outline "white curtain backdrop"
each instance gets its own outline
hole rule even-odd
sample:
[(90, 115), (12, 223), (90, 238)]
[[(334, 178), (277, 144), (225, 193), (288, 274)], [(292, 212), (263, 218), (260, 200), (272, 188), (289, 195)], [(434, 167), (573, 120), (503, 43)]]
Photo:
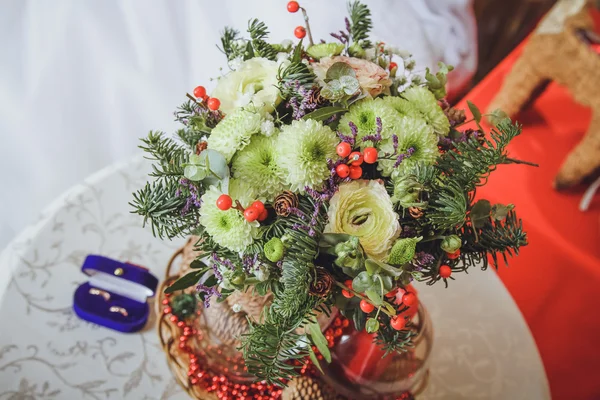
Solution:
[[(137, 151), (138, 138), (153, 130), (173, 131), (176, 127), (171, 113), (197, 85), (214, 86), (210, 79), (225, 71), (226, 60), (216, 47), (223, 27), (227, 25), (244, 31), (249, 18), (256, 17), (268, 23), (273, 41), (293, 38), (293, 28), (303, 23), (301, 14), (288, 14), (285, 0), (52, 0), (1, 0), (0, 8), (0, 249), (26, 225), (34, 220), (43, 208), (62, 192), (95, 171), (116, 161), (125, 159)], [(374, 37), (413, 52), (419, 67), (434, 66), (441, 60), (458, 67), (451, 78), (451, 87), (460, 87), (472, 76), (476, 62), (475, 27), (469, 0), (366, 0), (373, 13)], [(314, 37), (329, 40), (329, 33), (344, 28), (345, 0), (299, 0), (308, 11)]]

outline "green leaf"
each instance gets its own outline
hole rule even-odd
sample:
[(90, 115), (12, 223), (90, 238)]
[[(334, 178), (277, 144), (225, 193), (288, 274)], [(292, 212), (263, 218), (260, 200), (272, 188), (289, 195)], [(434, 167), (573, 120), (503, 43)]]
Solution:
[(357, 331), (361, 331), (364, 329), (366, 321), (366, 314), (359, 309), (355, 309), (352, 317), (355, 328)]
[(471, 221), (474, 228), (480, 228), (484, 226), (490, 217), (491, 209), (491, 205), (488, 200), (482, 199), (484, 200), (480, 200), (474, 204), (471, 210)]
[(323, 374), (324, 374), (324, 371), (323, 371), (319, 361), (316, 356), (311, 346), (310, 345), (308, 346), (309, 356), (310, 358), (316, 368)]
[(488, 114), (487, 116), (490, 123), (495, 126), (498, 126), (500, 122), (501, 122), (506, 119), (509, 119), (508, 115), (503, 111), (501, 109), (497, 109)]
[(379, 329), (379, 322), (377, 319), (373, 318), (369, 318), (366, 323), (366, 325), (365, 327), (367, 332), (370, 333), (374, 333), (378, 331)]
[(374, 285), (373, 287), (365, 291), (365, 293), (370, 300), (376, 305), (379, 306), (383, 305), (383, 298), (381, 292), (381, 287)]
[(365, 291), (372, 287), (375, 283), (373, 278), (365, 271), (360, 272), (353, 280), (352, 285), (353, 290), (359, 293), (367, 292)]
[(326, 81), (339, 79), (343, 76), (347, 76), (356, 77), (356, 73), (355, 73), (354, 69), (347, 64), (343, 62), (336, 62), (327, 70), (326, 77)]
[(299, 43), (296, 46), (294, 50), (293, 56), (291, 58), (291, 63), (300, 63), (302, 60), (302, 52), (303, 48), (302, 44), (303, 40), (302, 38)]
[(479, 123), (481, 120), (482, 115), (478, 107), (470, 101), (467, 100), (467, 103), (470, 110), (476, 122)]
[(491, 211), (491, 215), (494, 220), (501, 221), (505, 219), (510, 211), (515, 207), (511, 204), (507, 205), (500, 204), (497, 204), (492, 207)]
[(393, 315), (396, 315), (397, 313), (396, 309), (393, 305), (386, 302), (384, 302), (384, 306), (388, 312), (389, 312)]
[(208, 287), (212, 287), (218, 284), (218, 280), (216, 276), (215, 275), (211, 275), (211, 276), (207, 278), (205, 282), (203, 284)]
[(318, 121), (324, 120), (338, 113), (347, 111), (347, 108), (338, 106), (330, 106), (328, 107), (324, 107), (316, 110), (308, 114), (303, 117), (304, 120), (311, 119)]
[(197, 284), (204, 271), (193, 271), (183, 276), (171, 285), (165, 289), (164, 293), (168, 294), (174, 292), (178, 290), (182, 290)]
[(375, 273), (379, 272), (380, 268), (379, 263), (376, 261), (371, 259), (367, 259), (365, 262), (365, 266), (368, 274), (371, 275), (375, 274)]
[(327, 340), (321, 331), (319, 324), (315, 323), (309, 324), (305, 327), (307, 332), (310, 336), (311, 340), (315, 345), (321, 354), (328, 363), (332, 362), (331, 361), (331, 356)]
[(209, 267), (203, 262), (199, 259), (196, 259), (190, 263), (190, 268), (193, 269), (208, 269)]

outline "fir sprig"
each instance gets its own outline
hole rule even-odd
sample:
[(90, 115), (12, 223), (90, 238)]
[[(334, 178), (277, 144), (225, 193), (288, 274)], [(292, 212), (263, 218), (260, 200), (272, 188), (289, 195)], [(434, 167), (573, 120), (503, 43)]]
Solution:
[(186, 197), (176, 195), (181, 186), (174, 180), (159, 180), (147, 185), (133, 194), (134, 200), (129, 203), (134, 209), (131, 213), (136, 213), (144, 217), (143, 222), (144, 227), (149, 222), (151, 226), (153, 235), (162, 239), (167, 238), (171, 239), (175, 237), (189, 235), (196, 224), (198, 216), (197, 211), (191, 210), (185, 214), (181, 212), (184, 208), (186, 204)]
[(368, 7), (358, 1), (348, 2), (348, 12), (350, 16), (350, 33), (353, 42), (359, 44), (363, 49), (370, 48), (373, 44), (368, 40), (370, 31), (372, 27), (371, 13)]
[(268, 37), (269, 32), (267, 27), (265, 23), (256, 19), (254, 19), (249, 21), (248, 31), (250, 35), (251, 39), (251, 44), (253, 55), (257, 57), (261, 57), (266, 58), (270, 60), (275, 60), (277, 55), (277, 51), (271, 44), (267, 43), (265, 39)]
[(224, 53), (228, 61), (230, 61), (238, 57), (243, 56), (244, 47), (240, 47), (235, 42), (241, 39), (238, 31), (230, 27), (226, 27), (223, 32), (221, 38), (221, 43), (222, 47), (216, 46), (220, 51)]
[(182, 164), (186, 161), (186, 151), (180, 144), (167, 137), (161, 132), (153, 132), (151, 131), (146, 138), (141, 139), (143, 144), (138, 146), (148, 154), (147, 159), (154, 161), (152, 164), (153, 171), (150, 176), (161, 178), (174, 178), (183, 176), (183, 168)]

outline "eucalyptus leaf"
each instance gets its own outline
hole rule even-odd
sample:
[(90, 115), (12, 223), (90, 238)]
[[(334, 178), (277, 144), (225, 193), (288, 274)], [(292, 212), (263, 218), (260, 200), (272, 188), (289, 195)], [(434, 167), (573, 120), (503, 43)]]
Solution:
[(192, 286), (196, 285), (200, 279), (204, 271), (193, 271), (183, 276), (176, 281), (171, 285), (165, 289), (164, 293), (168, 294), (174, 292), (178, 290), (182, 290)]
[(204, 262), (199, 259), (194, 259), (190, 264), (190, 268), (193, 269), (207, 269), (209, 268)]
[[(399, 277), (402, 273), (404, 271), (400, 270), (402, 269), (396, 268), (386, 263), (370, 260), (376, 262), (379, 268), (384, 271), (388, 274), (395, 277)], [(390, 277), (385, 276), (388, 278)]]
[(500, 109), (496, 109), (486, 116), (492, 125), (497, 126), (503, 121), (507, 119), (510, 119), (506, 113)]
[(354, 69), (347, 64), (343, 62), (336, 62), (327, 70), (326, 77), (326, 81), (338, 79), (343, 76), (349, 76), (356, 77), (356, 73), (355, 73)]
[(491, 203), (487, 200), (483, 199), (476, 202), (473, 206), (471, 210), (471, 221), (474, 228), (480, 228), (484, 226), (489, 220), (491, 211)]
[(497, 221), (501, 221), (505, 219), (510, 211), (515, 207), (511, 204), (507, 205), (500, 204), (496, 204), (492, 207), (491, 211), (491, 215), (493, 219)]
[(319, 121), (325, 120), (338, 113), (347, 111), (347, 108), (338, 106), (330, 106), (328, 107), (324, 107), (316, 110), (308, 114), (303, 117), (304, 120), (311, 119)]
[(392, 314), (392, 315), (396, 315), (397, 313), (396, 309), (393, 305), (386, 302), (384, 302), (384, 306), (388, 312)]

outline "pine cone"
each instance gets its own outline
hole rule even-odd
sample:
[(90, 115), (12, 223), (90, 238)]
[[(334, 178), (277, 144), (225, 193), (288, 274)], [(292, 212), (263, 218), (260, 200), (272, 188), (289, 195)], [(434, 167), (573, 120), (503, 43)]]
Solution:
[(423, 214), (423, 210), (419, 207), (409, 207), (408, 209), (409, 213), (413, 218), (418, 219), (422, 217), (424, 213)]
[(201, 154), (201, 152), (207, 149), (207, 142), (205, 141), (199, 141), (196, 145), (196, 153), (197, 155)]
[(484, 144), (485, 136), (481, 131), (472, 129), (468, 129), (464, 132), (468, 139), (474, 137), (480, 144)]
[(464, 109), (457, 109), (453, 107), (449, 107), (448, 109), (444, 110), (450, 122), (451, 126), (455, 126), (462, 123), (466, 121), (466, 114)]
[(326, 298), (329, 294), (333, 286), (334, 278), (325, 269), (321, 268), (316, 268), (316, 278), (312, 281), (308, 292), (312, 295), (321, 297)]
[(288, 383), (288, 387), (283, 390), (282, 395), (282, 400), (334, 400), (338, 397), (333, 390), (328, 386), (321, 382), (309, 377), (301, 376), (293, 379)]
[(274, 200), (273, 206), (275, 210), (277, 215), (285, 217), (289, 216), (292, 208), (298, 208), (298, 197), (293, 192), (289, 191), (285, 191), (278, 195)]

